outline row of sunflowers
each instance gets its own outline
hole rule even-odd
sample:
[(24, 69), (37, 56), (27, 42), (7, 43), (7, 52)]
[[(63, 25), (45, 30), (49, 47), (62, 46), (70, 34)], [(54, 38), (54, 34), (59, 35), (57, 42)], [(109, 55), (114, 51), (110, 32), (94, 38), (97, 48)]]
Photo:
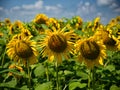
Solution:
[(75, 16), (69, 19), (67, 18), (63, 18), (59, 19), (48, 16), (40, 13), (36, 15), (34, 19), (29, 22), (23, 22), (19, 20), (12, 22), (9, 18), (5, 18), (5, 20), (0, 22), (0, 63), (1, 61), (0, 70), (0, 90), (58, 90), (119, 90), (120, 88), (120, 58), (120, 15), (112, 19), (105, 25), (100, 22), (100, 17), (97, 17), (93, 20), (85, 22), (80, 16)]

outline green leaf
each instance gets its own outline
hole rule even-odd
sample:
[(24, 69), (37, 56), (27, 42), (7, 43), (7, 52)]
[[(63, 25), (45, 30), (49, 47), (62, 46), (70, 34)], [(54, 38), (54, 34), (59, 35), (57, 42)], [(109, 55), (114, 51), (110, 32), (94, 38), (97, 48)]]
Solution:
[(21, 87), (20, 90), (28, 90), (30, 89), (26, 86), (28, 85), (25, 85)]
[(85, 80), (88, 79), (88, 74), (81, 71), (77, 71), (77, 76), (78, 76)]
[(104, 68), (112, 72), (113, 71), (115, 70), (115, 66), (113, 65), (109, 65)]
[(42, 28), (44, 29), (48, 29), (47, 25), (43, 24), (41, 24)]
[(11, 81), (4, 83), (2, 83), (1, 82), (0, 87), (8, 87), (13, 88), (17, 85), (17, 81), (14, 77)]
[(53, 84), (50, 82), (46, 82), (48, 83), (38, 84), (35, 88), (35, 90), (52, 90), (51, 85)]
[(73, 74), (73, 72), (68, 70), (66, 70), (65, 69), (64, 74), (67, 75)]
[(39, 65), (35, 68), (34, 73), (36, 77), (39, 77), (44, 75), (45, 71), (45, 69), (42, 64), (37, 64)]
[(83, 88), (87, 86), (87, 84), (85, 83), (75, 82), (71, 82), (69, 85), (69, 90), (73, 90), (78, 87), (81, 88)]
[(110, 90), (120, 90), (120, 87), (115, 86), (117, 85), (112, 85), (110, 88)]

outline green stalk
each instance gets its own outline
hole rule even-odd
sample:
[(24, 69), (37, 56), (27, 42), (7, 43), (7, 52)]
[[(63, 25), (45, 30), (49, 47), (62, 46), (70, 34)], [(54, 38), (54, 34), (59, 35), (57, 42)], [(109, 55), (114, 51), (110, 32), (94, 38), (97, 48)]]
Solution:
[(88, 90), (92, 90), (90, 89), (95, 90), (96, 90), (95, 87), (95, 71), (94, 66), (93, 68), (89, 70), (88, 77)]
[(57, 90), (59, 90), (59, 81), (58, 68), (58, 62), (56, 60), (56, 86)]
[(27, 64), (28, 76), (28, 86), (29, 90), (32, 90), (31, 85), (31, 76), (29, 64), (29, 60), (27, 60)]
[(92, 89), (91, 88), (91, 70), (90, 68), (88, 75), (88, 90)]
[(46, 72), (47, 81), (49, 81), (49, 73), (48, 64), (49, 63), (45, 62)]
[(1, 65), (2, 67), (3, 68), (5, 55), (6, 51), (6, 47), (5, 50), (3, 54), (2, 61)]
[(95, 68), (93, 66), (92, 73), (92, 86), (93, 90), (97, 90), (95, 88)]

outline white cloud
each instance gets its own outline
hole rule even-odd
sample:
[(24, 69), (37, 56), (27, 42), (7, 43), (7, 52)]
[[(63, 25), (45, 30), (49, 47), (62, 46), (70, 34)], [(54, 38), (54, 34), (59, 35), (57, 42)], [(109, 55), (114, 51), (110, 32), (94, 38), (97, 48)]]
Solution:
[(114, 12), (120, 13), (120, 7), (115, 9), (114, 8)]
[(87, 15), (91, 13), (96, 12), (95, 6), (89, 3), (90, 2), (86, 2), (84, 3), (80, 2), (77, 9), (77, 14)]
[(3, 7), (0, 7), (0, 11), (4, 10), (3, 9)]
[(36, 9), (41, 9), (43, 6), (43, 1), (38, 1), (34, 4), (24, 5), (22, 5), (22, 8), (27, 10)]
[(97, 4), (101, 6), (104, 5), (109, 5), (115, 1), (113, 0), (97, 0)]
[(59, 4), (55, 6), (45, 6), (45, 10), (56, 14), (60, 13), (62, 10), (62, 5)]
[(118, 7), (118, 6), (114, 1), (112, 4), (111, 2), (110, 8), (114, 8)]
[(22, 7), (17, 6), (13, 6), (15, 7), (11, 8), (11, 10), (18, 10)]

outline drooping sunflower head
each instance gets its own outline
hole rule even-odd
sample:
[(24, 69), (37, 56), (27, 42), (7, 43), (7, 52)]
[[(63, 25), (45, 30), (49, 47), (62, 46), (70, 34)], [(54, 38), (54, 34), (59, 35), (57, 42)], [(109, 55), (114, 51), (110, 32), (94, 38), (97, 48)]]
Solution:
[(23, 23), (20, 21), (18, 20), (13, 23), (8, 27), (10, 31), (9, 33), (11, 34), (15, 34), (20, 32), (21, 28), (23, 28)]
[(103, 60), (106, 56), (105, 49), (105, 47), (102, 43), (102, 42), (94, 40), (92, 36), (92, 39), (90, 36), (90, 38), (83, 40), (79, 40), (76, 44), (76, 49), (78, 53), (78, 60), (81, 62), (85, 62), (85, 63), (88, 67), (89, 68), (93, 68), (93, 67), (101, 64), (102, 66), (103, 64)]
[(28, 63), (33, 64), (37, 62), (37, 57), (38, 53), (35, 46), (36, 44), (36, 42), (35, 42), (31, 40), (30, 41), (31, 36), (27, 37), (23, 37), (23, 36), (19, 34), (20, 35), (17, 35), (13, 36), (13, 37), (9, 43), (7, 45), (7, 53), (10, 58), (11, 59), (15, 61), (16, 62), (20, 63), (21, 61), (25, 66), (27, 62), (30, 62)]
[(117, 24), (117, 20), (114, 18), (112, 18), (109, 22), (109, 27), (112, 27), (116, 25)]
[(11, 25), (11, 20), (9, 18), (5, 18), (5, 20), (4, 20), (6, 25), (9, 26)]
[(65, 36), (56, 34), (53, 34), (48, 40), (48, 47), (53, 51), (57, 53), (61, 53), (62, 52), (66, 49), (67, 45), (67, 42)]
[[(15, 64), (11, 64), (9, 67), (9, 69), (15, 69), (21, 73), (24, 73), (24, 71), (22, 67)], [(20, 79), (22, 76), (17, 75), (11, 72), (8, 73), (9, 76), (13, 76), (18, 79)]]
[(25, 36), (24, 37), (28, 36), (32, 36), (31, 32), (27, 29), (23, 27), (22, 29), (21, 27), (21, 35)]
[(120, 16), (117, 16), (116, 19), (117, 22), (120, 22)]
[(0, 37), (3, 37), (4, 34), (1, 32), (0, 33)]
[(41, 34), (42, 32), (43, 34), (45, 30), (44, 29), (42, 25), (44, 24), (45, 26), (47, 24), (48, 18), (45, 14), (37, 14), (35, 18), (33, 20), (33, 25), (34, 23), (33, 27)]
[(103, 44), (105, 45), (108, 50), (117, 50), (118, 45), (119, 43), (119, 41), (114, 35), (113, 36), (111, 31), (104, 30), (100, 30), (102, 31), (97, 31), (94, 36), (96, 36), (94, 37), (100, 39), (98, 40), (103, 40)]
[(98, 28), (100, 24), (100, 17), (96, 17), (94, 20), (94, 28), (93, 26), (94, 30)]
[(55, 18), (49, 18), (47, 22), (47, 26), (51, 29), (56, 28), (54, 29), (59, 29), (60, 28), (60, 24), (59, 24), (57, 19)]
[(49, 30), (47, 31), (47, 35), (40, 43), (40, 45), (42, 49), (41, 53), (42, 52), (43, 57), (47, 56), (49, 58), (47, 59), (51, 61), (55, 60), (59, 63), (63, 62), (62, 61), (62, 59), (63, 55), (65, 59), (68, 59), (69, 58), (69, 54), (72, 53), (73, 53), (73, 49), (74, 47), (73, 43), (70, 39), (72, 38), (72, 34), (73, 34), (75, 33), (71, 31), (69, 32), (65, 32), (62, 30), (57, 30), (51, 31), (53, 30)]
[(46, 22), (48, 19), (48, 17), (44, 14), (37, 14), (35, 18), (33, 20), (34, 23), (39, 24), (46, 24)]

